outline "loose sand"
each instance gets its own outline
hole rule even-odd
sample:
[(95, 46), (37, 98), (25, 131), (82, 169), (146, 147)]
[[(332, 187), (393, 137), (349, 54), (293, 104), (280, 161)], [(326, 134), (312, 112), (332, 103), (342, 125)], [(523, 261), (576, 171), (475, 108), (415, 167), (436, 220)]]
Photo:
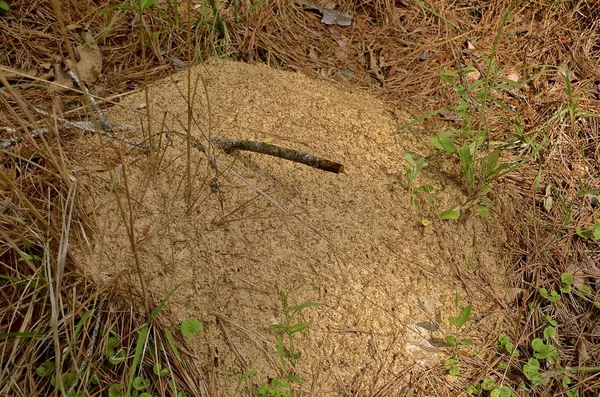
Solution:
[[(309, 78), (297, 73), (277, 71), (264, 66), (222, 62), (191, 70), (194, 81), (203, 73), (207, 82), (206, 93), (199, 82), (193, 104), (192, 134), (205, 142), (208, 135), (264, 141), (309, 152), (344, 164), (345, 173), (336, 175), (272, 157), (246, 152), (230, 155), (214, 149), (220, 165), (219, 188), (210, 190), (215, 173), (204, 155), (193, 150), (190, 163), (195, 172), (192, 208), (186, 203), (186, 142), (166, 130), (184, 131), (187, 121), (187, 73), (178, 74), (149, 87), (152, 133), (159, 133), (164, 119), (159, 170), (154, 176), (144, 151), (94, 137), (83, 137), (70, 149), (80, 162), (78, 175), (96, 231), (88, 250), (76, 253), (86, 264), (85, 272), (102, 283), (117, 274), (139, 286), (132, 248), (117, 205), (117, 194), (126, 213), (132, 212), (135, 243), (144, 283), (157, 301), (179, 286), (167, 307), (175, 323), (193, 315), (203, 320), (205, 333), (191, 342), (200, 366), (208, 369), (220, 396), (234, 395), (237, 376), (249, 369), (258, 371), (248, 382), (258, 385), (277, 373), (276, 335), (267, 327), (283, 320), (279, 291), (286, 291), (292, 304), (319, 302), (321, 307), (305, 309), (297, 319), (310, 322), (310, 328), (296, 335), (296, 348), (303, 353), (295, 372), (305, 380), (301, 394), (326, 395), (371, 395), (412, 365), (415, 372), (440, 363), (446, 355), (433, 341), (453, 331), (446, 318), (458, 312), (453, 303), (457, 292), (465, 303), (474, 302), (471, 332), (489, 318), (494, 296), (502, 296), (506, 268), (502, 252), (505, 235), (497, 220), (471, 215), (465, 220), (423, 226), (410, 207), (410, 197), (403, 184), (404, 150), (428, 155), (428, 138), (421, 132), (397, 132), (397, 125), (408, 119), (370, 95)], [(143, 92), (126, 97), (108, 113), (112, 121), (135, 126), (126, 136), (141, 141), (149, 129), (145, 119), (145, 97)], [(418, 180), (444, 187), (437, 202), (441, 210), (464, 198), (459, 186), (433, 165), (424, 170)], [(488, 285), (486, 296), (475, 285)], [(476, 268), (469, 266), (467, 257), (480, 265)]]

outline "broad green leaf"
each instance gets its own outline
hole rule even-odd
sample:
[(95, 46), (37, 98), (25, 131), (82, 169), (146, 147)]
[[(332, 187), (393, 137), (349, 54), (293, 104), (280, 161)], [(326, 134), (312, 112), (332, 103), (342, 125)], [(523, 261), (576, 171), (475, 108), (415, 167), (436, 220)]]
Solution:
[(596, 220), (594, 226), (592, 230), (594, 240), (600, 240), (600, 218), (599, 218), (597, 219)]
[(481, 188), (478, 193), (479, 196), (484, 196), (488, 194), (492, 189), (492, 185), (488, 183)]
[(486, 178), (487, 178), (493, 175), (496, 171), (496, 170), (498, 163), (500, 152), (496, 149), (486, 156), (483, 161), (484, 174)]
[(459, 211), (452, 208), (444, 211), (440, 214), (440, 219), (443, 220), (454, 220), (459, 218), (461, 214), (460, 211)]
[(293, 325), (288, 328), (287, 333), (290, 335), (301, 331), (309, 327), (309, 324), (306, 322), (301, 322), (303, 323), (298, 323)]
[(544, 289), (543, 287), (539, 289), (539, 291), (540, 295), (544, 298), (553, 303), (559, 301), (561, 297), (560, 296), (557, 292), (553, 290), (552, 290), (549, 295), (548, 292), (545, 287)]
[(490, 393), (490, 397), (510, 397), (514, 396), (512, 391), (509, 387), (505, 386), (500, 386), (500, 387), (493, 389)]
[(561, 274), (561, 282), (567, 284), (573, 284), (574, 280), (573, 274), (565, 272)]
[(159, 377), (163, 377), (165, 376), (169, 373), (169, 369), (165, 367), (163, 367), (161, 363), (158, 362), (153, 365), (153, 373)]
[(47, 361), (36, 369), (36, 374), (41, 377), (46, 377), (50, 376), (55, 373), (54, 372), (55, 366), (54, 368), (54, 363), (51, 361)]
[(449, 153), (455, 153), (454, 139), (455, 135), (451, 132), (444, 132), (439, 134), (431, 139), (431, 144), (438, 149), (442, 150)]
[(457, 340), (454, 336), (448, 335), (445, 339), (447, 345), (451, 347), (453, 347), (457, 346)]
[(122, 394), (123, 388), (121, 384), (114, 384), (110, 386), (108, 390), (108, 396), (111, 397), (122, 397)]
[(473, 170), (471, 153), (471, 149), (466, 145), (464, 145), (458, 149), (457, 153), (460, 161), (463, 174), (466, 180), (469, 187), (473, 186)]
[(468, 305), (462, 309), (458, 317), (449, 317), (449, 321), (458, 328), (462, 327), (469, 319), (471, 314), (472, 306), (470, 303), (469, 305)]
[(184, 336), (188, 338), (191, 338), (199, 334), (203, 331), (203, 327), (201, 322), (197, 318), (191, 317), (182, 322), (181, 327), (181, 331)]
[(140, 7), (141, 11), (143, 11), (152, 6), (156, 3), (156, 0), (140, 0)]
[(562, 273), (561, 276), (561, 284), (560, 291), (564, 293), (570, 293), (572, 290), (572, 285), (574, 281), (574, 278), (572, 274), (568, 273)]
[(301, 385), (303, 382), (300, 378), (295, 375), (291, 373), (289, 375), (290, 380), (291, 380), (295, 383), (299, 385)]
[(8, 3), (5, 1), (0, 1), (0, 10), (5, 11), (10, 11), (10, 7)]
[(592, 235), (592, 230), (582, 230), (581, 228), (577, 227), (576, 230), (576, 234), (580, 237), (584, 239), (589, 239)]
[(320, 305), (320, 303), (316, 302), (305, 302), (301, 304), (294, 307), (293, 310), (294, 313), (300, 312), (302, 310), (306, 308), (313, 307), (319, 307)]
[(280, 361), (285, 368), (285, 349), (282, 335), (278, 335), (277, 340), (277, 351)]
[(579, 285), (577, 288), (579, 293), (583, 295), (583, 296), (587, 296), (591, 294), (592, 291), (590, 287), (589, 286), (584, 284), (585, 285)]
[(151, 383), (150, 379), (139, 376), (134, 378), (133, 384), (133, 388), (136, 390), (140, 391), (148, 388), (151, 384)]
[(556, 336), (556, 328), (551, 326), (549, 326), (545, 328), (543, 333), (544, 337), (544, 339), (548, 340), (549, 339)]
[(478, 205), (475, 205), (475, 210), (481, 215), (485, 217), (487, 217), (490, 215), (490, 211), (487, 207), (480, 205), (476, 204)]
[(493, 389), (496, 385), (496, 384), (493, 378), (487, 378), (483, 380), (481, 384), (483, 390), (489, 391)]
[(462, 102), (455, 106), (455, 110), (458, 112), (462, 112), (471, 108), (471, 104), (470, 104), (466, 102)]
[(416, 163), (411, 153), (405, 152), (402, 154), (404, 158), (411, 166), (416, 167)]
[(127, 358), (126, 354), (124, 349), (120, 349), (117, 353), (109, 357), (108, 356), (108, 360), (111, 364), (116, 365), (121, 363), (125, 361)]

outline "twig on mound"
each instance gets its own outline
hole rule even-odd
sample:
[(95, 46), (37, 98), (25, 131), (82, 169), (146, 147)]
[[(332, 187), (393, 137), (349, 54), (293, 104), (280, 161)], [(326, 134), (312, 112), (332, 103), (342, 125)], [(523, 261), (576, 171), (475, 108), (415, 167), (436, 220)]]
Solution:
[(335, 173), (343, 173), (343, 165), (326, 159), (321, 158), (311, 154), (292, 149), (281, 147), (263, 142), (243, 140), (235, 140), (226, 138), (212, 137), (211, 143), (225, 151), (227, 154), (237, 150), (248, 151), (264, 154), (304, 164), (322, 170)]

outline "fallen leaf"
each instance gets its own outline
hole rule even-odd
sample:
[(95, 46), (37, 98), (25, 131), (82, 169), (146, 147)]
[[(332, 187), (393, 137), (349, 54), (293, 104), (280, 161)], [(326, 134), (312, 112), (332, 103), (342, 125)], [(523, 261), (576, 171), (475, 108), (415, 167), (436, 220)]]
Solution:
[(587, 278), (585, 273), (588, 272), (588, 269), (583, 269), (580, 264), (576, 265), (572, 263), (566, 267), (565, 272), (573, 275), (573, 287), (577, 288), (582, 285), (586, 285)]
[(68, 67), (79, 73), (79, 79), (90, 85), (95, 83), (98, 79), (100, 77), (102, 65), (102, 54), (97, 44), (89, 31), (83, 31), (79, 34), (84, 43), (77, 47), (77, 52), (79, 56), (79, 60), (75, 66), (68, 60), (64, 62)]
[(352, 22), (352, 13), (336, 10), (337, 4), (333, 2), (327, 2), (326, 4), (322, 5), (310, 0), (296, 0), (296, 3), (305, 9), (316, 11), (323, 16), (321, 20), (324, 24), (328, 25), (351, 26)]
[(473, 82), (479, 80), (480, 76), (481, 78), (481, 74), (478, 70), (474, 69), (466, 74), (466, 76), (465, 76), (468, 82)]
[(553, 205), (553, 199), (551, 194), (552, 190), (552, 185), (548, 185), (546, 188), (544, 202), (543, 200), (543, 205), (546, 212), (550, 213), (551, 210)]
[(350, 13), (337, 10), (327, 9), (322, 9), (322, 22), (327, 25), (351, 26), (352, 22), (352, 16)]
[(578, 356), (578, 360), (579, 366), (583, 366), (584, 363), (589, 360), (590, 356), (588, 352), (587, 346), (587, 342), (582, 338), (580, 338), (577, 344), (576, 351), (577, 349)]
[(599, 196), (594, 194), (586, 194), (587, 199), (589, 200), (590, 204), (593, 208), (598, 207), (599, 203)]
[(54, 67), (54, 81), (56, 84), (48, 85), (48, 90), (51, 92), (63, 93), (70, 90), (73, 86), (73, 82), (70, 77), (69, 77), (62, 71), (60, 58), (55, 61)]
[(515, 302), (519, 300), (522, 296), (526, 290), (521, 288), (509, 288), (506, 292), (506, 302), (510, 304)]

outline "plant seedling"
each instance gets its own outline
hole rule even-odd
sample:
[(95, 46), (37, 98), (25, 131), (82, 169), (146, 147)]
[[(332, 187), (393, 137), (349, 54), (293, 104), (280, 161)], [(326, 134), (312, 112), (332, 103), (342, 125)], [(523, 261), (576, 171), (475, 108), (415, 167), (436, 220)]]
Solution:
[(543, 384), (544, 382), (543, 378), (540, 372), (540, 365), (539, 361), (535, 358), (530, 358), (527, 363), (523, 367), (523, 372), (527, 378), (531, 383), (535, 387)]
[[(469, 304), (462, 309), (458, 317), (449, 317), (449, 321), (457, 328), (461, 328), (469, 319), (471, 314), (472, 306), (473, 305)], [(455, 299), (455, 303), (456, 307), (458, 307), (460, 302), (460, 298), (458, 294), (456, 294)]]
[(554, 360), (558, 353), (556, 347), (550, 344), (545, 344), (542, 339), (538, 338), (532, 339), (531, 345), (535, 353), (534, 354), (535, 358), (540, 359), (547, 359)]
[(566, 273), (566, 272), (561, 274), (561, 284), (560, 291), (563, 293), (569, 293), (572, 291), (572, 287), (574, 280), (574, 276), (570, 273)]
[(460, 374), (460, 365), (458, 357), (452, 357), (447, 359), (446, 359), (443, 364), (444, 368), (448, 373), (449, 374), (453, 376), (456, 376)]
[(202, 323), (198, 319), (194, 317), (190, 317), (183, 321), (180, 328), (183, 335), (188, 338), (191, 338), (202, 333), (203, 329)]
[(560, 300), (561, 296), (554, 290), (552, 290), (549, 294), (547, 290), (547, 289), (542, 287), (539, 290), (540, 295), (547, 300), (552, 303), (554, 303)]
[(405, 174), (409, 191), (412, 191), (415, 180), (420, 170), (426, 167), (427, 165), (425, 158), (419, 157), (415, 160), (412, 154), (404, 151), (403, 156), (408, 163), (405, 168)]
[(515, 357), (519, 357), (520, 353), (519, 350), (514, 348), (514, 345), (510, 338), (504, 333), (503, 333), (499, 335), (497, 345), (498, 350), (503, 351), (514, 356)]

